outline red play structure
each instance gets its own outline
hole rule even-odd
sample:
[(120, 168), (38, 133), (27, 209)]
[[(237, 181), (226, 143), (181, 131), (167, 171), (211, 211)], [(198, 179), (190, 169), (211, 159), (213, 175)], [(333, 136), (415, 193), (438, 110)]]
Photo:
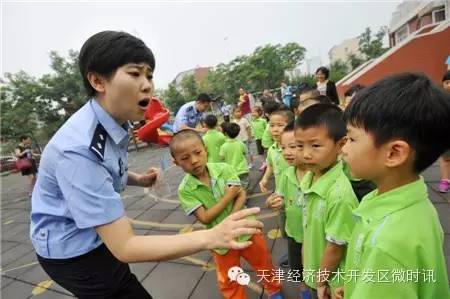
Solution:
[(155, 143), (163, 145), (168, 145), (172, 137), (172, 134), (161, 130), (160, 127), (168, 121), (170, 114), (169, 110), (155, 97), (153, 96), (145, 113), (146, 124), (139, 128), (136, 133), (139, 139), (145, 142), (150, 143)]

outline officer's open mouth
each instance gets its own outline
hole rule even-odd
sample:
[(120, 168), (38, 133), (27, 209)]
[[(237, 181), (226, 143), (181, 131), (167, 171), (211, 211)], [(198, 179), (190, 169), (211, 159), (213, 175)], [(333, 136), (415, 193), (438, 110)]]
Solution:
[(140, 100), (138, 103), (138, 105), (142, 108), (147, 108), (148, 104), (149, 104), (150, 100), (149, 98), (147, 98)]

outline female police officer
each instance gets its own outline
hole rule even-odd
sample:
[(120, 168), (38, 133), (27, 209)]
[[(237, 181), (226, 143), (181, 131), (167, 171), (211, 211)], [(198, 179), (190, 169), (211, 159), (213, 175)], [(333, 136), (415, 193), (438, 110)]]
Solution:
[(137, 121), (142, 119), (153, 92), (152, 76), (155, 64), (153, 54), (140, 39), (123, 32), (106, 31), (95, 34), (86, 41), (79, 54), (79, 65), (84, 84), (91, 99), (62, 126), (49, 142), (43, 153), (40, 166), (40, 174), (33, 192), (31, 218), (31, 239), (41, 265), (51, 278), (79, 298), (152, 298), (129, 270), (128, 262), (165, 260), (191, 254), (201, 250), (220, 247), (241, 248), (250, 245), (235, 242), (234, 238), (241, 234), (257, 232), (262, 226), (261, 222), (242, 220), (248, 215), (257, 213), (258, 209), (245, 210), (233, 215), (214, 229), (173, 236), (135, 236), (126, 215), (119, 193), (128, 185), (148, 187), (156, 180), (156, 173), (152, 168), (146, 174), (138, 174), (128, 171), (127, 150), (128, 145), (127, 120)]

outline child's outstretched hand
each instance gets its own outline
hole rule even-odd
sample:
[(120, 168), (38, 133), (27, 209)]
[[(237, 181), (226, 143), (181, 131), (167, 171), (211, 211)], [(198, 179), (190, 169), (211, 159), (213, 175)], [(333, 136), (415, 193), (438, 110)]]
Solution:
[(275, 193), (273, 193), (267, 198), (266, 202), (266, 206), (274, 210), (278, 210), (282, 207), (283, 201), (283, 197)]
[(208, 249), (223, 248), (242, 249), (252, 245), (251, 241), (240, 242), (236, 241), (239, 236), (244, 235), (252, 235), (258, 233), (260, 233), (263, 227), (263, 223), (256, 220), (247, 220), (246, 217), (257, 214), (260, 210), (258, 206), (250, 209), (244, 209), (230, 215), (217, 225), (208, 231), (209, 232), (208, 245)]

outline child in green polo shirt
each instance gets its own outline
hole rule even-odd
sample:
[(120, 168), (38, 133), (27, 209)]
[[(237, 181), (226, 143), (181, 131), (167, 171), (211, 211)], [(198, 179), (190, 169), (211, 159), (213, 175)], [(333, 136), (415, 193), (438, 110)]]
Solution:
[(256, 143), (257, 149), (259, 155), (263, 155), (264, 153), (264, 148), (262, 145), (262, 139), (264, 131), (267, 126), (267, 122), (266, 119), (262, 118), (263, 111), (262, 111), (261, 107), (257, 106), (256, 106), (252, 108), (251, 117), (252, 115), (251, 123), (252, 133)]
[(345, 111), (348, 133), (348, 141), (343, 150), (343, 157), (349, 165), (352, 175), (373, 181), (377, 185), (377, 189), (365, 196), (358, 208), (353, 211), (356, 223), (347, 251), (346, 264), (346, 278), (344, 288), (336, 291), (334, 295), (351, 299), (360, 298), (450, 298), (448, 277), (443, 249), (444, 237), (436, 210), (428, 198), (427, 187), (420, 173), (432, 164), (446, 149), (450, 148), (450, 96), (445, 94), (424, 75), (405, 73), (385, 78), (358, 92)]
[(343, 170), (343, 166), (339, 156), (342, 147), (345, 143), (346, 127), (340, 108), (332, 104), (315, 104), (303, 110), (296, 122), (295, 137), (300, 157), (309, 171), (305, 174), (300, 184), (301, 189), (304, 195), (303, 212), (303, 252), (304, 282), (321, 298), (326, 298), (334, 288), (344, 283), (339, 275), (334, 275), (335, 273), (343, 270), (346, 246), (349, 241), (354, 225), (352, 210), (357, 207), (358, 202), (351, 185)]
[[(303, 270), (301, 255), (301, 251), (303, 239), (302, 214), (302, 206), (303, 198), (300, 187), (300, 182), (306, 172), (306, 169), (297, 156), (297, 148), (294, 133), (294, 120), (285, 127), (281, 136), (281, 146), (284, 157), (289, 167), (282, 172), (279, 184), (275, 193), (268, 197), (266, 204), (268, 207), (276, 211), (284, 211), (286, 217), (285, 230), (287, 235), (288, 251), (288, 263), (292, 271), (295, 271), (301, 275)], [(300, 292), (306, 290), (304, 283), (300, 281)], [(303, 298), (301, 295), (299, 298)]]
[(281, 134), (285, 126), (290, 122), (294, 120), (294, 116), (292, 112), (284, 109), (285, 110), (277, 110), (271, 114), (269, 120), (269, 124), (270, 132), (274, 142), (269, 148), (267, 155), (267, 167), (263, 177), (259, 183), (260, 188), (262, 192), (268, 192), (268, 187), (267, 187), (269, 180), (273, 174), (275, 178), (275, 191), (281, 173), (289, 166), (283, 157), (281, 148), (280, 147), (280, 142)]
[[(182, 206), (188, 215), (194, 214), (196, 218), (208, 228), (214, 227), (222, 221), (229, 215), (240, 210), (245, 206), (246, 198), (246, 192), (240, 185), (240, 181), (233, 168), (225, 163), (207, 163), (207, 152), (201, 137), (197, 132), (190, 130), (183, 130), (174, 135), (170, 144), (170, 150), (175, 164), (182, 168), (186, 174), (178, 188), (178, 195)], [(227, 298), (246, 298), (245, 287), (234, 279), (230, 279), (230, 269), (240, 266), (240, 258), (244, 257), (256, 272), (264, 271), (265, 277), (263, 284), (271, 299), (282, 299), (280, 282), (274, 276), (274, 269), (271, 259), (270, 252), (261, 233), (250, 235), (245, 235), (236, 240), (240, 242), (251, 242), (250, 246), (241, 250), (215, 249), (212, 253), (215, 260), (218, 284), (223, 296)]]
[(204, 120), (205, 125), (207, 130), (203, 137), (203, 140), (206, 146), (208, 155), (208, 163), (217, 163), (222, 161), (219, 154), (220, 148), (225, 142), (225, 138), (224, 134), (216, 129), (217, 125), (217, 117), (214, 115), (207, 115)]
[(238, 124), (234, 123), (225, 123), (222, 127), (224, 133), (227, 138), (225, 142), (221, 147), (219, 153), (221, 160), (230, 165), (236, 172), (239, 178), (244, 189), (247, 189), (249, 185), (249, 168), (246, 156), (248, 148), (244, 143), (237, 138), (239, 136), (240, 128)]

